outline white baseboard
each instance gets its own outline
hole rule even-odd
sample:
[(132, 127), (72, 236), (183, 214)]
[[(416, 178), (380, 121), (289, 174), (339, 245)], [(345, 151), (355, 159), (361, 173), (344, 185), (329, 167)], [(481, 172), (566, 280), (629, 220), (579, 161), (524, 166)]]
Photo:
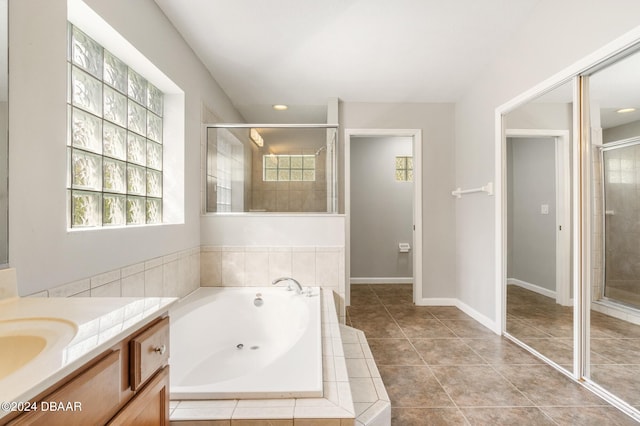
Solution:
[(488, 317), (472, 308), (464, 302), (457, 300), (457, 304), (456, 306), (468, 315), (495, 333), (501, 336), (501, 330), (500, 330), (496, 321), (492, 320)]
[(507, 278), (507, 285), (515, 285), (526, 289), (545, 296), (549, 297), (555, 300), (556, 298), (556, 292), (552, 290), (547, 289), (537, 285), (513, 278)]
[(597, 300), (592, 303), (591, 307), (593, 310), (636, 325), (640, 325), (640, 316), (637, 310), (608, 300)]
[(421, 306), (457, 306), (457, 299), (453, 298), (423, 298), (423, 299), (416, 301), (416, 305)]
[(353, 277), (349, 279), (351, 284), (413, 284), (413, 277)]
[(422, 306), (454, 306), (458, 308), (475, 320), (495, 333), (500, 335), (501, 333), (496, 322), (472, 308), (470, 306), (456, 298), (424, 298), (416, 302), (417, 305)]

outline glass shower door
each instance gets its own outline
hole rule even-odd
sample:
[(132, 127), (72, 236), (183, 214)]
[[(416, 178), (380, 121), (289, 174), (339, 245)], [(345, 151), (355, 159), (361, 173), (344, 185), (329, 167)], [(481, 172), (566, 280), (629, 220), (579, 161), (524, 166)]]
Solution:
[(604, 277), (603, 296), (610, 300), (640, 308), (640, 144), (640, 140), (632, 140), (619, 143), (605, 144), (602, 155), (604, 214), (603, 258), (604, 264)]

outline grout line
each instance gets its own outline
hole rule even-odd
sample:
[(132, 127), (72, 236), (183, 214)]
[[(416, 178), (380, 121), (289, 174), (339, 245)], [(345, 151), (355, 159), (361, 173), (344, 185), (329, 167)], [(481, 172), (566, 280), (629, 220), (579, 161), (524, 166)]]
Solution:
[[(442, 390), (447, 396), (453, 405), (458, 411), (462, 415), (466, 422), (470, 423), (466, 417), (452, 397), (446, 390), (427, 362), (416, 348), (411, 340), (400, 326), (392, 314), (387, 307), (383, 303), (383, 307), (394, 323), (400, 330), (407, 340), (411, 347), (419, 357), (427, 368)], [(429, 314), (433, 316), (430, 312)]]

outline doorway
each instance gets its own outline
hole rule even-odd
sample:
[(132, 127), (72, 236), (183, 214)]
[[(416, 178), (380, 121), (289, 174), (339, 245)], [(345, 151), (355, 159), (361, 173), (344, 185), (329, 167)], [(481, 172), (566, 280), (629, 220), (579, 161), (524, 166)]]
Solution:
[(555, 299), (556, 303), (565, 306), (572, 306), (570, 279), (570, 239), (569, 132), (562, 130), (523, 130), (506, 130), (507, 152), (507, 237), (507, 285), (515, 285), (545, 296)]
[(421, 279), (421, 256), (422, 250), (421, 225), (421, 130), (381, 130), (369, 129), (361, 130), (347, 129), (345, 133), (345, 192), (346, 234), (346, 273), (347, 279), (346, 304), (350, 305), (350, 289), (352, 283), (386, 283), (413, 284), (413, 302), (420, 301), (422, 296)]

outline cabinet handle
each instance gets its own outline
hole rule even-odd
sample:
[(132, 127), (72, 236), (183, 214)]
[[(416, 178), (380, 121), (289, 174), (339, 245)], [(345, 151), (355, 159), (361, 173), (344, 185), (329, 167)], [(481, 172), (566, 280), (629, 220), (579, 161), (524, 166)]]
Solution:
[(159, 346), (154, 348), (154, 352), (159, 353), (157, 354), (163, 355), (166, 351), (166, 345), (162, 344), (164, 345)]

